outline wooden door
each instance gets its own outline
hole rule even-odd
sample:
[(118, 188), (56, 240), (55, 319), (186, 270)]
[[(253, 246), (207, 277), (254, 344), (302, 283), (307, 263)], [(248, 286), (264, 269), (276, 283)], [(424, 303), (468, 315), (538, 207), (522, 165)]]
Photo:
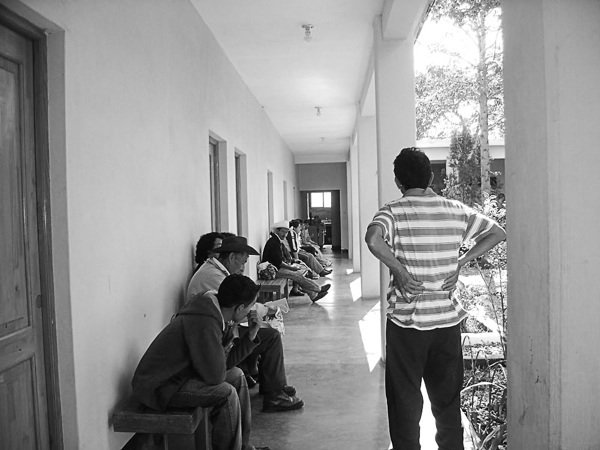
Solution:
[(33, 42), (0, 24), (0, 449), (50, 449), (48, 426), (42, 314), (42, 299), (38, 242), (38, 219), (36, 209), (36, 164), (34, 119), (33, 52)]

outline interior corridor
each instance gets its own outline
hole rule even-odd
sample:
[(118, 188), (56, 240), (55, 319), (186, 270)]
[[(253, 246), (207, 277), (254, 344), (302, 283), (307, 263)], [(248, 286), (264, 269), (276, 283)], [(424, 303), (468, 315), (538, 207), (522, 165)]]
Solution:
[[(290, 298), (290, 311), (284, 316), (285, 324), (284, 343), (288, 383), (296, 387), (299, 395), (306, 403), (302, 410), (282, 413), (261, 413), (262, 399), (256, 387), (251, 390), (253, 427), (250, 441), (255, 445), (268, 445), (273, 450), (297, 450), (304, 449), (327, 450), (386, 450), (390, 448), (384, 382), (384, 369), (380, 362), (380, 315), (378, 299), (360, 299), (360, 274), (352, 273), (352, 266), (345, 253), (331, 253), (326, 246), (325, 253), (333, 262), (333, 273), (325, 278), (333, 284), (329, 294), (313, 305), (307, 296)], [(421, 426), (421, 442), (423, 450), (437, 449), (434, 439), (435, 427), (429, 404), (425, 403)]]

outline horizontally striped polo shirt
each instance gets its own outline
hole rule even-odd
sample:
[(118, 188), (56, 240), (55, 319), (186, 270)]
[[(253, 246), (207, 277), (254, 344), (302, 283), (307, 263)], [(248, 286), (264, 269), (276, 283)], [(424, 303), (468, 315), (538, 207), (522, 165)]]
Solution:
[(459, 323), (467, 314), (457, 297), (441, 289), (445, 279), (454, 274), (458, 266), (459, 249), (462, 244), (478, 237), (492, 228), (495, 222), (462, 203), (439, 196), (429, 188), (420, 195), (408, 195), (384, 205), (375, 216), (370, 225), (377, 225), (383, 228), (385, 239), (395, 256), (407, 270), (414, 280), (423, 282), (424, 292), (416, 295), (409, 304), (394, 285), (393, 274), (389, 287), (387, 316), (399, 326), (424, 330), (454, 326)]

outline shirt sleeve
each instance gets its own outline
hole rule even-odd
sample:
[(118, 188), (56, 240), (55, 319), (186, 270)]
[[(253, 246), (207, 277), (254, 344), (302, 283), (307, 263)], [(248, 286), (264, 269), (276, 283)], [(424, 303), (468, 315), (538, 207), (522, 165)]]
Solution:
[(383, 237), (386, 242), (391, 245), (391, 242), (393, 234), (393, 216), (391, 211), (388, 205), (385, 205), (376, 213), (373, 219), (369, 224), (369, 226), (376, 225), (382, 228), (383, 232), (384, 232)]
[(476, 240), (482, 235), (489, 231), (496, 222), (482, 214), (477, 212), (471, 208), (467, 207), (466, 206), (466, 210), (468, 218), (467, 226), (463, 238), (463, 242), (467, 242), (472, 240)]

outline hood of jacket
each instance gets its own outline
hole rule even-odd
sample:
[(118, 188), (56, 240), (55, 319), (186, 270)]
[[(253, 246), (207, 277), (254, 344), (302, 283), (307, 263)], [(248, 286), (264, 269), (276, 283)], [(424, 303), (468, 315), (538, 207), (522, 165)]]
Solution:
[(185, 316), (196, 315), (212, 317), (216, 319), (224, 324), (224, 321), (218, 302), (217, 298), (214, 294), (209, 293), (202, 295), (199, 294), (192, 297), (181, 309), (176, 316)]

